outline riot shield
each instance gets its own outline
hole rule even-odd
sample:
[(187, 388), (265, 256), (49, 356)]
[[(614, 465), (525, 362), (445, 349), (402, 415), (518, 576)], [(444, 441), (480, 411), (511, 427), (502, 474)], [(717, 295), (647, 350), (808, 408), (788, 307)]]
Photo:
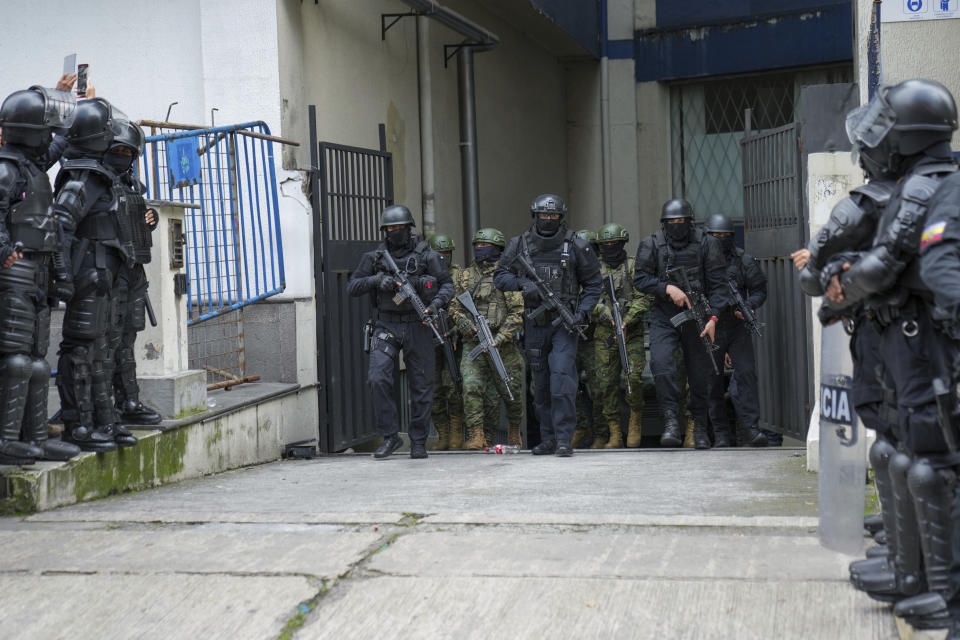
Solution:
[(840, 321), (822, 329), (820, 394), (819, 399), (820, 422), (819, 465), (819, 538), (822, 545), (832, 550), (853, 555), (859, 553), (863, 544), (863, 521), (865, 502), (866, 446), (862, 424), (858, 420), (851, 398), (853, 365), (849, 349), (849, 337)]

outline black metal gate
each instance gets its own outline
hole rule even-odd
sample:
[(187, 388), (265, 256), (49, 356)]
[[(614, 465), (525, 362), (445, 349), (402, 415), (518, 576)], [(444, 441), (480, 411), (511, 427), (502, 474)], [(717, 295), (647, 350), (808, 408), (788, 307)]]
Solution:
[(313, 209), (321, 217), (314, 226), (316, 300), (317, 304), (318, 376), (322, 386), (320, 392), (320, 432), (319, 445), (322, 453), (336, 452), (378, 436), (366, 383), (367, 358), (362, 349), (362, 326), (371, 315), (370, 297), (349, 297), (346, 292), (346, 285), (363, 252), (374, 249), (380, 241), (379, 214), (383, 208), (394, 203), (392, 155), (384, 150), (373, 150), (316, 141), (315, 108), (310, 106), (310, 124)]
[(764, 337), (755, 341), (759, 382), (761, 426), (801, 440), (805, 439), (813, 402), (810, 313), (809, 300), (802, 292), (789, 254), (807, 243), (807, 223), (802, 191), (803, 181), (798, 124), (794, 123), (760, 132), (750, 131), (750, 114), (748, 110), (742, 147), (743, 195), (746, 251), (756, 257), (768, 279), (768, 299), (757, 315), (766, 325)]

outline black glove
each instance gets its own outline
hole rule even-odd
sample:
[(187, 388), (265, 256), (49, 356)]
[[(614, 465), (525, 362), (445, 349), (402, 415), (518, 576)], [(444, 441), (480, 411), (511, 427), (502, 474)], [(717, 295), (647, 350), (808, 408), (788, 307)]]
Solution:
[(74, 296), (74, 288), (72, 279), (54, 279), (52, 286), (53, 297), (60, 301), (67, 302)]
[(428, 306), (428, 311), (433, 315), (438, 315), (444, 306), (443, 302), (440, 298), (436, 298), (432, 300)]
[(589, 312), (583, 310), (579, 310), (574, 312), (575, 325), (580, 326), (585, 326), (589, 324)]
[(530, 304), (537, 304), (541, 299), (536, 283), (531, 280), (522, 277), (519, 281), (520, 288), (525, 301), (529, 301)]
[(397, 288), (394, 279), (389, 274), (381, 272), (370, 277), (373, 286), (384, 292), (389, 293), (395, 292)]

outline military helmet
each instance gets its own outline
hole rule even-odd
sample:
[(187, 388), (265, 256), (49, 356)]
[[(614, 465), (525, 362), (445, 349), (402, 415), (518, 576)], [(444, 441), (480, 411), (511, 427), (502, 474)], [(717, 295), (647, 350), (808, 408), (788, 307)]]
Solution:
[(617, 223), (607, 223), (600, 228), (596, 234), (597, 242), (601, 243), (618, 241), (625, 242), (629, 241), (629, 235), (626, 229), (621, 225)]
[(477, 230), (472, 239), (472, 244), (476, 244), (482, 242), (491, 244), (503, 248), (505, 247), (505, 238), (503, 233), (498, 229), (490, 227), (482, 228)]
[(716, 212), (708, 217), (705, 224), (705, 231), (709, 233), (734, 233), (734, 226), (732, 220), (727, 216)]
[(399, 225), (405, 225), (416, 226), (414, 219), (409, 209), (402, 205), (392, 205), (387, 207), (381, 212), (379, 229), (382, 230), (388, 226)]
[(43, 148), (49, 144), (52, 134), (56, 132), (63, 132), (72, 125), (76, 109), (76, 100), (72, 93), (56, 89), (50, 89), (38, 86), (33, 86), (28, 89), (14, 92), (7, 97), (0, 106), (0, 125), (3, 129), (3, 141), (34, 148)]
[(105, 152), (112, 144), (115, 138), (124, 135), (124, 130), (130, 121), (122, 112), (106, 100), (100, 97), (79, 101), (73, 123), (65, 135), (71, 146), (84, 151), (100, 153)]
[(535, 216), (539, 213), (552, 213), (559, 214), (562, 218), (567, 212), (567, 207), (563, 198), (558, 195), (549, 193), (543, 194), (536, 197), (531, 204), (530, 209), (531, 215)]
[(438, 252), (453, 252), (455, 249), (455, 243), (449, 235), (442, 233), (434, 233), (427, 237), (427, 242), (432, 249)]
[(132, 150), (135, 156), (139, 156), (142, 152), (145, 144), (145, 138), (142, 129), (136, 123), (130, 122), (126, 122), (112, 142), (111, 147), (122, 146), (126, 147)]
[(597, 234), (589, 229), (581, 229), (574, 233), (575, 237), (585, 241), (589, 243), (595, 247), (597, 243)]
[(944, 86), (936, 81), (921, 79), (911, 79), (892, 86), (881, 86), (869, 103), (850, 111), (847, 116), (846, 127), (848, 138), (856, 145), (872, 149), (884, 146), (887, 153), (908, 156), (916, 154), (939, 142), (950, 141), (952, 134), (958, 127), (957, 107), (954, 98)]
[(678, 219), (685, 218), (692, 219), (694, 216), (693, 209), (690, 203), (683, 199), (670, 199), (662, 207), (660, 220), (663, 221), (671, 219)]

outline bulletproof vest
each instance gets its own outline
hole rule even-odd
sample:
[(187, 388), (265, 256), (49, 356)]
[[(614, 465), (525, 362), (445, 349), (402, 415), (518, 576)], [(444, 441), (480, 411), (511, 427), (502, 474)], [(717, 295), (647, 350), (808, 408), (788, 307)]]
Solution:
[(0, 160), (7, 160), (16, 164), (21, 175), (27, 178), (23, 199), (11, 206), (8, 215), (7, 226), (13, 243), (21, 242), (25, 250), (37, 252), (53, 252), (59, 250), (58, 226), (52, 211), (53, 194), (47, 174), (34, 167), (20, 155), (12, 152), (0, 150)]
[(657, 250), (658, 268), (658, 277), (665, 282), (674, 282), (667, 275), (668, 271), (677, 268), (682, 268), (687, 272), (687, 276), (692, 287), (699, 291), (703, 291), (702, 274), (702, 240), (703, 236), (699, 229), (694, 229), (689, 243), (680, 249), (676, 249), (669, 244), (662, 229), (653, 235), (655, 245)]
[(576, 255), (573, 231), (566, 229), (565, 233), (558, 233), (548, 239), (527, 231), (522, 234), (520, 251), (526, 253), (541, 278), (560, 300), (568, 304), (575, 304), (580, 289), (575, 276)]
[(77, 227), (76, 234), (77, 238), (85, 238), (119, 250), (125, 254), (127, 249), (120, 240), (120, 235), (116, 218), (117, 198), (115, 187), (118, 178), (117, 174), (94, 159), (81, 158), (63, 162), (61, 172), (57, 178), (58, 186), (62, 181), (60, 175), (68, 175), (81, 171), (102, 176), (111, 184), (112, 201), (109, 205), (90, 210)]
[[(633, 278), (634, 260), (628, 257), (621, 265), (615, 268), (610, 268), (606, 264), (601, 262), (601, 276), (605, 281), (608, 275), (613, 275), (614, 288), (621, 305), (627, 305), (632, 298), (634, 289), (633, 286)], [(607, 292), (606, 284), (604, 281), (602, 292), (602, 299), (605, 303), (609, 302)]]
[(496, 266), (491, 264), (485, 274), (475, 263), (468, 268), (464, 279), (465, 289), (471, 293), (478, 311), (485, 316), (492, 330), (498, 329), (507, 316), (507, 306), (505, 294), (494, 286), (493, 279), (493, 272)]
[[(430, 250), (427, 241), (419, 240), (412, 250), (400, 257), (392, 256), (399, 270), (404, 273), (410, 278), (421, 276), (427, 273), (428, 266), (425, 254)], [(392, 295), (382, 294), (379, 290), (375, 290), (373, 300), (374, 306), (381, 310), (389, 312), (410, 312), (414, 309), (408, 301), (399, 306), (394, 303)], [(375, 267), (378, 272), (388, 272), (386, 267), (378, 258)], [(388, 251), (387, 243), (381, 243), (377, 250)], [(430, 300), (420, 297), (425, 304), (429, 304)]]
[(132, 185), (121, 179), (113, 184), (114, 201), (116, 209), (115, 214), (119, 241), (124, 248), (124, 253), (129, 261), (136, 264), (148, 264), (151, 260), (152, 237), (150, 227), (146, 222), (145, 217), (147, 208), (142, 194)]

